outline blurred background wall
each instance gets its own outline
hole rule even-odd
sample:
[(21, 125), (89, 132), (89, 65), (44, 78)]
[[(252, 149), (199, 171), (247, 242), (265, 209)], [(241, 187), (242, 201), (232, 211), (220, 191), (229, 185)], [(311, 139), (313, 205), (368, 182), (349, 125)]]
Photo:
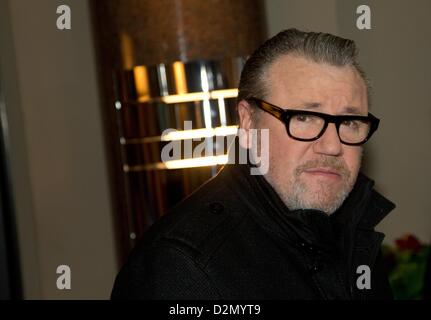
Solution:
[[(107, 168), (107, 160), (103, 142), (102, 121), (89, 4), (87, 0), (42, 1), (20, 0), (0, 0), (0, 40), (1, 74), (4, 84), (10, 135), (10, 157), (25, 298), (59, 299), (92, 298), (108, 298), (117, 269), (113, 217), (115, 213), (111, 205)], [(431, 162), (431, 90), (429, 90), (431, 73), (431, 3), (426, 0), (405, 1), (399, 0), (361, 1), (321, 0), (265, 0), (269, 36), (289, 27), (329, 32), (354, 39), (360, 47), (362, 62), (374, 85), (373, 112), (384, 121), (366, 151), (367, 160), (363, 170), (377, 181), (377, 189), (397, 204), (397, 208), (382, 224), (380, 229), (386, 233), (388, 242), (409, 231), (428, 243), (431, 239), (431, 176), (429, 166)], [(61, 4), (68, 4), (72, 10), (72, 30), (60, 32), (56, 28), (56, 7)], [(72, 268), (72, 290), (61, 291), (56, 288), (56, 267), (63, 263)], [(372, 29), (361, 31), (356, 28), (356, 7), (361, 4), (370, 4)]]
[[(88, 2), (79, 0), (67, 1), (72, 9), (72, 32), (62, 32), (56, 29), (57, 6), (66, 2), (52, 0), (34, 1), (24, 0), (2, 1), (1, 15), (8, 16), (10, 23), (8, 32), (2, 28), (1, 33), (8, 33), (7, 43), (2, 43), (1, 52), (9, 55), (1, 61), (7, 84), (6, 101), (10, 123), (11, 156), (16, 204), (16, 212), (23, 270), (24, 294), (26, 298), (60, 299), (93, 298), (108, 298), (117, 269), (114, 244), (112, 214), (103, 144), (95, 59), (90, 23)], [(56, 267), (63, 264), (70, 266), (72, 273), (72, 290), (58, 290), (56, 286)]]

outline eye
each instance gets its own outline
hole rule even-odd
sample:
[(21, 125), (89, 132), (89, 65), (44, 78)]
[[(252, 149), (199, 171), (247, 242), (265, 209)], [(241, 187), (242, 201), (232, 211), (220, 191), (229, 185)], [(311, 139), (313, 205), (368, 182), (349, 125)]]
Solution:
[(312, 117), (304, 114), (300, 114), (295, 116), (295, 120), (301, 122), (308, 122), (312, 120)]
[(340, 124), (347, 127), (351, 129), (357, 129), (359, 128), (359, 124), (358, 121), (354, 120), (345, 120)]

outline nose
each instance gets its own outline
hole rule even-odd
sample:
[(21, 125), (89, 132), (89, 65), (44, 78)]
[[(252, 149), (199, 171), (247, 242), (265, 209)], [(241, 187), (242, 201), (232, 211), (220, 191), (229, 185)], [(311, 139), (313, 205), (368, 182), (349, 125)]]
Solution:
[(314, 142), (313, 149), (315, 153), (333, 156), (339, 156), (342, 152), (342, 145), (338, 135), (337, 130), (335, 124), (330, 123), (326, 129), (324, 133), (319, 139)]

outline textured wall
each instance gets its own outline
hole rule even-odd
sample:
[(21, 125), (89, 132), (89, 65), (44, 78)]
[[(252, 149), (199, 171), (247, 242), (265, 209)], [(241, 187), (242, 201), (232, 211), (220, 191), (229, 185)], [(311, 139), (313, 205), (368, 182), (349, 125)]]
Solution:
[(100, 35), (109, 46), (105, 48), (108, 54), (112, 54), (112, 67), (118, 67), (129, 68), (134, 65), (165, 63), (177, 60), (188, 61), (199, 59), (216, 59), (248, 55), (265, 37), (265, 20), (263, 2), (259, 0), (161, 0), (113, 0), (109, 1), (95, 0), (95, 19), (98, 20)]

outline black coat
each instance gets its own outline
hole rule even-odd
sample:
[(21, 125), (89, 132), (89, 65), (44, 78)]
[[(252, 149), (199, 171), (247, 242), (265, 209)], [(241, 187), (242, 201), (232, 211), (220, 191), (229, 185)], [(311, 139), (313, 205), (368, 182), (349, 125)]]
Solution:
[[(142, 241), (135, 248), (116, 279), (111, 298), (116, 299), (391, 299), (392, 295), (381, 259), (380, 246), (384, 235), (373, 230), (375, 226), (395, 206), (374, 190), (372, 181), (360, 174), (353, 190), (340, 209), (331, 216), (316, 210), (301, 210), (289, 211), (277, 194), (262, 176), (250, 175), (250, 165), (229, 164), (225, 166), (217, 176), (210, 180), (151, 227)], [(359, 276), (356, 269), (360, 265), (368, 265), (371, 270), (371, 289), (358, 290), (356, 282)]]

